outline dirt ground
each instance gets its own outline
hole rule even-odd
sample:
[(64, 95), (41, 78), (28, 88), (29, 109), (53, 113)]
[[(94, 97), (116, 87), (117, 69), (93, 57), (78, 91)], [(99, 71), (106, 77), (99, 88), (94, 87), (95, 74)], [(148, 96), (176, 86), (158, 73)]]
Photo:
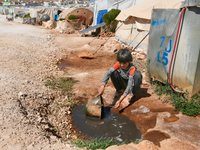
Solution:
[[(104, 42), (107, 38), (104, 38), (100, 41), (93, 41), (93, 46), (92, 44), (88, 45), (87, 39), (79, 48), (74, 47), (72, 51), (68, 51), (66, 57), (61, 59), (58, 63), (58, 67), (63, 70), (69, 75), (66, 76), (72, 76), (80, 81), (74, 87), (75, 98), (84, 103), (86, 99), (93, 97), (97, 94), (97, 91), (101, 84), (102, 77), (116, 62), (116, 55), (114, 52), (115, 49), (118, 48), (118, 43), (112, 38), (106, 43), (105, 48), (103, 46), (95, 55), (97, 59), (87, 59), (79, 58), (78, 54), (82, 52), (82, 51), (91, 53), (98, 49), (99, 45)], [(174, 111), (174, 107), (167, 103), (163, 103), (164, 99), (161, 99), (160, 97), (153, 93), (152, 86), (144, 84), (137, 92), (136, 96), (130, 104), (125, 109), (121, 109), (121, 106), (118, 110), (113, 108), (110, 110), (120, 113), (125, 116), (131, 119), (140, 129), (144, 135), (148, 129), (154, 127), (156, 123), (156, 117), (159, 112), (169, 112), (172, 114), (176, 114), (179, 112)], [(102, 96), (105, 106), (113, 106), (116, 101), (112, 100), (112, 96), (115, 92), (115, 89), (112, 84), (110, 80), (109, 81)], [(144, 114), (140, 114), (134, 115), (130, 111), (140, 107), (142, 105), (150, 109), (152, 113)], [(139, 68), (144, 76), (143, 68)], [(107, 47), (109, 45), (112, 47)]]
[[(116, 55), (113, 51), (121, 46), (113, 37), (106, 42), (103, 47), (99, 47), (108, 37), (96, 39), (92, 37), (78, 37), (77, 34), (62, 34), (54, 30), (46, 29), (41, 26), (35, 26), (6, 21), (5, 16), (0, 16), (0, 81), (0, 149), (80, 149), (72, 146), (68, 140), (60, 142), (59, 137), (76, 138), (76, 135), (70, 122), (71, 109), (67, 106), (63, 107), (64, 102), (69, 98), (64, 96), (59, 96), (57, 92), (50, 89), (44, 85), (47, 76), (53, 76), (57, 78), (62, 77), (72, 77), (80, 81), (73, 86), (73, 94), (71, 98), (79, 103), (84, 103), (86, 99), (96, 96), (101, 80), (105, 72), (116, 63)], [(169, 112), (171, 116), (179, 114), (171, 104), (167, 103), (167, 97), (160, 97), (153, 93), (151, 86), (145, 82), (145, 67), (138, 67), (144, 76), (143, 85), (129, 106), (122, 110), (112, 108), (111, 110), (119, 113), (131, 119), (140, 129), (145, 139), (151, 141), (158, 147), (161, 141), (169, 138), (169, 136), (160, 132), (152, 132), (146, 135), (147, 130), (154, 128), (156, 125), (156, 121), (160, 113), (165, 112)], [(115, 90), (110, 80), (103, 94), (104, 106), (113, 106), (113, 102), (112, 96)], [(78, 54), (83, 51), (93, 53), (97, 51), (95, 59), (87, 59), (79, 58)], [(147, 113), (134, 113), (142, 105), (151, 110)], [(169, 122), (176, 120), (176, 116), (170, 120), (166, 120)], [(138, 56), (133, 53), (133, 57)], [(145, 64), (145, 61), (141, 63)]]

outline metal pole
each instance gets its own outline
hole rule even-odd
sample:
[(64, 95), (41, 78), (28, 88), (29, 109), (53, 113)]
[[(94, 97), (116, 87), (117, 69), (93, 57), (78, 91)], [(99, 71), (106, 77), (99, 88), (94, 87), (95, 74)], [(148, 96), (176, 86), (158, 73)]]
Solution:
[(131, 51), (134, 51), (140, 44), (149, 34), (149, 31), (146, 36), (135, 46), (137, 47), (133, 47), (135, 48)]

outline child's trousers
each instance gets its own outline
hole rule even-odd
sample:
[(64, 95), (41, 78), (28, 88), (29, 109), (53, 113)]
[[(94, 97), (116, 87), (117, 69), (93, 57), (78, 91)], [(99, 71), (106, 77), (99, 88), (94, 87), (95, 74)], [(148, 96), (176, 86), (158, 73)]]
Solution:
[[(121, 91), (119, 90), (123, 89), (125, 90), (127, 86), (128, 82), (128, 80), (124, 79), (116, 69), (111, 75), (111, 80), (113, 84), (117, 91)], [(136, 70), (134, 74), (134, 84), (132, 88), (132, 92), (135, 96), (137, 90), (140, 89), (142, 82), (142, 77), (143, 79), (141, 72), (137, 70)]]

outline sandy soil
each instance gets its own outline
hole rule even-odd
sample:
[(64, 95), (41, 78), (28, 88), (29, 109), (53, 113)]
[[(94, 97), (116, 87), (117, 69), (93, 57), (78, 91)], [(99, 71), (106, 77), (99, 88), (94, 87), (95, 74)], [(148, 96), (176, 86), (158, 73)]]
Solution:
[(47, 113), (46, 109), (55, 98), (54, 93), (44, 86), (43, 80), (46, 75), (50, 75), (52, 72), (56, 73), (56, 67), (53, 62), (56, 58), (56, 54), (60, 49), (54, 46), (52, 39), (53, 35), (49, 31), (42, 28), (43, 27), (38, 27), (10, 22), (6, 21), (6, 16), (0, 16), (0, 92), (0, 150), (15, 149), (15, 150), (30, 149), (78, 149), (66, 142), (62, 142), (57, 138), (56, 133), (50, 131), (51, 123), (47, 122)]
[[(68, 142), (62, 142), (56, 137), (70, 137), (75, 138), (73, 128), (70, 122), (70, 115), (71, 111), (69, 107), (58, 107), (57, 103), (61, 104), (68, 98), (64, 96), (60, 96), (55, 92), (44, 86), (45, 76), (64, 77), (73, 77), (80, 81), (73, 86), (73, 99), (78, 102), (83, 103), (87, 99), (95, 96), (100, 85), (103, 75), (112, 65), (116, 63), (116, 55), (113, 51), (120, 46), (113, 37), (108, 40), (103, 47), (99, 47), (108, 38), (103, 38), (95, 39), (91, 37), (79, 37), (75, 34), (61, 34), (53, 30), (45, 29), (40, 26), (34, 26), (5, 21), (5, 16), (0, 16), (0, 70), (0, 122), (0, 149), (79, 149), (74, 147)], [(152, 88), (147, 84), (143, 84), (141, 88), (137, 93), (136, 97), (129, 106), (124, 109), (110, 109), (128, 117), (138, 126), (144, 135), (148, 129), (155, 128), (157, 115), (162, 112), (168, 112), (173, 115), (179, 113), (174, 111), (174, 107), (168, 103), (162, 103), (168, 99), (166, 97), (162, 98), (154, 94)], [(112, 106), (114, 102), (112, 98), (115, 90), (111, 82), (109, 81), (103, 94), (104, 104), (107, 106)], [(96, 59), (87, 59), (79, 58), (78, 54), (83, 51), (95, 53)], [(163, 140), (169, 138), (156, 132), (152, 138), (147, 138), (155, 144), (159, 143), (158, 137)], [(133, 110), (138, 108), (142, 105), (150, 109), (150, 113), (139, 113), (135, 114)], [(145, 68), (139, 67), (142, 73)]]

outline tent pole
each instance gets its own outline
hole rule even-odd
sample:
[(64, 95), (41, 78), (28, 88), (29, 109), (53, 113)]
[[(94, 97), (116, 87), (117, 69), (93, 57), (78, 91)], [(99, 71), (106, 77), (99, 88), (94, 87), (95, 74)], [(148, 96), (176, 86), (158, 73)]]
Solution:
[(144, 38), (131, 50), (134, 51), (141, 43), (149, 34), (149, 31)]

